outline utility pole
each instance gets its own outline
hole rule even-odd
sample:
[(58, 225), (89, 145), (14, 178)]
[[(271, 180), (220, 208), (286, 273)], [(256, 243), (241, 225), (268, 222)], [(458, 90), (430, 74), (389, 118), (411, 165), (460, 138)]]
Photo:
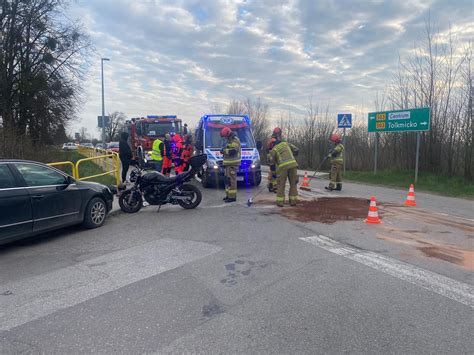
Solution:
[(104, 64), (103, 66), (104, 61), (110, 61), (110, 59), (108, 58), (101, 58), (101, 72), (102, 92), (102, 143), (105, 150), (105, 143), (106, 145), (105, 138), (105, 108), (104, 89), (104, 68), (103, 70)]

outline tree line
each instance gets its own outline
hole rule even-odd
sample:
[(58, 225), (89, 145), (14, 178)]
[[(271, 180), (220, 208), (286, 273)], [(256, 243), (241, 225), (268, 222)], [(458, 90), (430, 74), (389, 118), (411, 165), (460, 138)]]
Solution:
[(58, 0), (0, 0), (0, 151), (0, 157), (30, 157), (42, 146), (64, 142), (67, 138), (65, 126), (75, 117), (76, 110), (81, 101), (81, 81), (87, 63), (86, 59), (91, 43), (78, 24), (64, 16), (64, 7), (68, 1)]

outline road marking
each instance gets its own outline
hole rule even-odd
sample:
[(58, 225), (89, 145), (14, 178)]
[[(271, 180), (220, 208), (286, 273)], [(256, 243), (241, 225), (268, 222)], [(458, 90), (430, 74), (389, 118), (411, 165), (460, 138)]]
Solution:
[(322, 235), (317, 236), (300, 238), (302, 240), (308, 242), (335, 254), (339, 255), (405, 281), (411, 283), (468, 306), (474, 309), (474, 287), (468, 284), (457, 281), (430, 271), (419, 268), (415, 266), (368, 251), (363, 251), (338, 242)]
[(12, 294), (0, 296), (0, 331), (5, 331), (53, 313), (59, 310), (67, 308), (139, 281), (179, 267), (185, 264), (218, 252), (221, 248), (205, 243), (189, 241), (166, 239), (161, 239), (131, 248), (110, 253), (44, 274), (10, 283), (0, 284), (0, 292), (10, 291)]

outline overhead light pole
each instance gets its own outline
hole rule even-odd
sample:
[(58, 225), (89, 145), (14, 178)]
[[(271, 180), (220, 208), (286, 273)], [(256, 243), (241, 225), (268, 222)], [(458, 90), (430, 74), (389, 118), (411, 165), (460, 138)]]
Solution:
[(110, 59), (108, 58), (101, 58), (101, 72), (102, 92), (102, 142), (104, 150), (105, 148), (105, 143), (106, 145), (105, 138), (105, 109), (104, 90), (104, 61), (110, 61)]

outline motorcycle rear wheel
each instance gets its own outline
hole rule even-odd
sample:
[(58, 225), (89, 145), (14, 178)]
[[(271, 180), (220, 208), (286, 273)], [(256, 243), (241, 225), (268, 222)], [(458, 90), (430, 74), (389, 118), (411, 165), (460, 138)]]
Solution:
[(197, 207), (201, 202), (202, 198), (202, 194), (200, 190), (200, 189), (193, 185), (189, 184), (184, 184), (182, 188), (183, 191), (187, 191), (192, 192), (192, 199), (190, 200), (178, 200), (178, 203), (182, 208), (187, 209), (193, 209)]
[(139, 211), (142, 207), (143, 203), (143, 201), (142, 197), (140, 193), (135, 191), (131, 201), (129, 201), (132, 190), (128, 190), (124, 192), (120, 196), (119, 200), (119, 204), (122, 211), (126, 213), (135, 213)]

